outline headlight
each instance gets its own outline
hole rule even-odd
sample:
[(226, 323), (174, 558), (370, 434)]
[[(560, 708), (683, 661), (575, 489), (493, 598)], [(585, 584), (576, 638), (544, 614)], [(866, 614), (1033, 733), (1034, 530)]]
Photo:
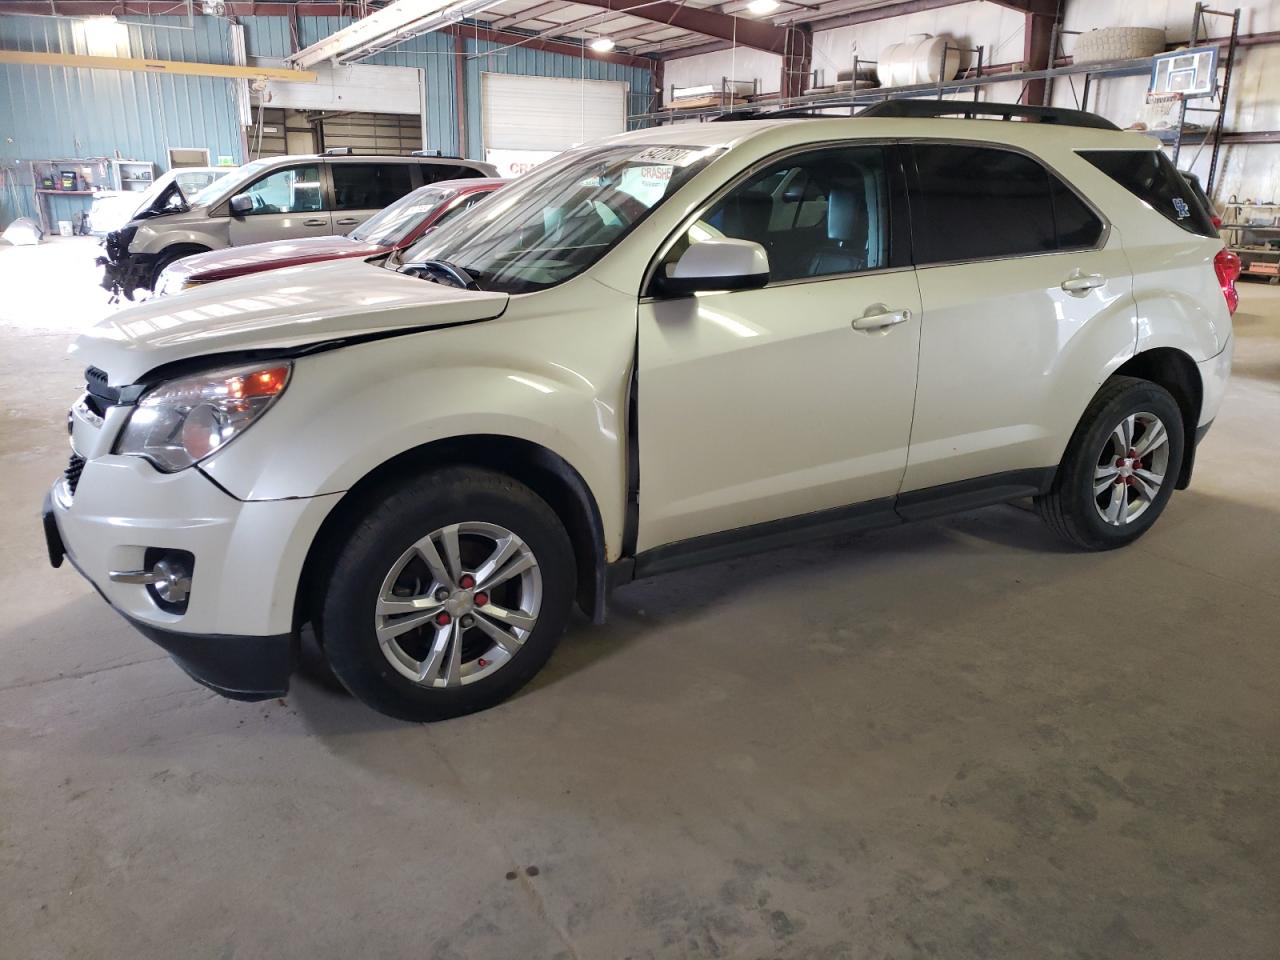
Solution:
[(209, 373), (162, 383), (141, 397), (115, 447), (116, 454), (145, 457), (163, 472), (175, 472), (199, 462), (223, 447), (257, 420), (285, 390), (293, 364), (284, 361), (271, 364), (222, 369)]

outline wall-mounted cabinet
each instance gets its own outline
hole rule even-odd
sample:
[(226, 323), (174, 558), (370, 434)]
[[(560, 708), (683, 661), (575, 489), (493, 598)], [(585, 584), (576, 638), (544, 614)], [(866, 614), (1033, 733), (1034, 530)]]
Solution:
[(117, 189), (123, 191), (142, 191), (148, 189), (154, 181), (155, 175), (155, 164), (150, 161), (142, 161), (114, 159), (112, 163), (112, 174)]

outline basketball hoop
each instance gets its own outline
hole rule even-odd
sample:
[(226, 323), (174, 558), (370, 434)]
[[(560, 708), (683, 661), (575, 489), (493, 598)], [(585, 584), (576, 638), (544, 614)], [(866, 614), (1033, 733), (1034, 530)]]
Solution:
[(1153, 130), (1171, 129), (1177, 126), (1179, 120), (1174, 116), (1178, 106), (1184, 98), (1182, 93), (1158, 92), (1148, 91), (1144, 103), (1138, 110), (1136, 119), (1140, 129)]

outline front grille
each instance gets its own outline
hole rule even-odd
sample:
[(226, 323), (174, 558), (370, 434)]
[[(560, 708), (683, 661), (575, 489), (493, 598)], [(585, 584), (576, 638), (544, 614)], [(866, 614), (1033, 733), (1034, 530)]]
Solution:
[(85, 458), (73, 453), (70, 458), (69, 463), (64, 472), (70, 494), (74, 495), (82, 472), (86, 462)]
[(104, 386), (108, 384), (108, 374), (100, 369), (93, 366), (88, 366), (85, 371), (86, 381), (89, 383), (97, 382)]

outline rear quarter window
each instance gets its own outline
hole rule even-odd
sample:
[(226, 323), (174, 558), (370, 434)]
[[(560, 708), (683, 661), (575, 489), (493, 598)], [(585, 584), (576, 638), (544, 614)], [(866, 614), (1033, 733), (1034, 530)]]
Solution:
[(420, 165), (424, 184), (429, 184), (446, 180), (475, 178), (483, 175), (471, 166), (442, 163), (425, 163)]
[(1094, 151), (1079, 151), (1079, 155), (1170, 221), (1188, 232), (1202, 236), (1215, 238), (1219, 235), (1208, 213), (1170, 160), (1160, 150), (1098, 150)]

